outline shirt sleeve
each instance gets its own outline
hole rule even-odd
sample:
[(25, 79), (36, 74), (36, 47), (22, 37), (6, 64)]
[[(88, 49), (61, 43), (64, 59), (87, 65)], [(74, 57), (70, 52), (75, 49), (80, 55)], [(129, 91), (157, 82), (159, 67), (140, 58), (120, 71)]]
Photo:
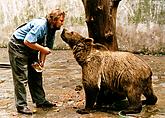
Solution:
[(27, 34), (25, 38), (25, 40), (26, 40), (31, 43), (33, 43), (37, 42), (38, 39), (42, 39), (44, 36), (44, 30), (42, 26), (38, 25), (34, 25), (31, 29)]

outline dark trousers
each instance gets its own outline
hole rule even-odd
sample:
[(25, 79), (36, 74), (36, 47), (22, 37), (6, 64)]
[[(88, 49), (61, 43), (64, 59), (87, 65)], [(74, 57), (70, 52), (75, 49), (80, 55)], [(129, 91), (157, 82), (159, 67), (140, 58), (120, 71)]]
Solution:
[(26, 86), (28, 85), (33, 102), (33, 103), (40, 104), (41, 104), (46, 101), (45, 97), (45, 93), (43, 88), (42, 77), (42, 73), (37, 72), (32, 68), (31, 64), (35, 62), (38, 62), (38, 51), (32, 50), (23, 44), (23, 42), (18, 40), (13, 37), (12, 37), (10, 41), (9, 40), (8, 49), (10, 62), (12, 71), (14, 87), (15, 91), (15, 97), (16, 105), (17, 109), (22, 107), (27, 106)]

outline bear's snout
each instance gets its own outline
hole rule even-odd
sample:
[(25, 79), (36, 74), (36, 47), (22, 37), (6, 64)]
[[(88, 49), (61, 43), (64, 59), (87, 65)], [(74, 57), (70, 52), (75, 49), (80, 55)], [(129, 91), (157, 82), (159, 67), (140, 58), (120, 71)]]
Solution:
[(66, 39), (65, 34), (67, 30), (67, 29), (64, 28), (61, 34), (61, 38), (65, 41), (65, 37)]
[(61, 34), (61, 36), (63, 36), (67, 30), (67, 29), (64, 28)]

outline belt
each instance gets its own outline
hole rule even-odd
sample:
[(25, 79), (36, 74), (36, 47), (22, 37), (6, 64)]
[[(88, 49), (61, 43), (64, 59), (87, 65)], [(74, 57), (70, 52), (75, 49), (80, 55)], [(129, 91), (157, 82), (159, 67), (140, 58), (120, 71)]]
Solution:
[(23, 40), (19, 39), (16, 38), (14, 34), (13, 37), (16, 41), (17, 41), (21, 43), (23, 43)]
[(13, 38), (10, 40), (14, 40), (13, 41), (20, 44), (24, 44), (23, 40), (18, 39), (14, 36), (16, 35), (12, 35)]

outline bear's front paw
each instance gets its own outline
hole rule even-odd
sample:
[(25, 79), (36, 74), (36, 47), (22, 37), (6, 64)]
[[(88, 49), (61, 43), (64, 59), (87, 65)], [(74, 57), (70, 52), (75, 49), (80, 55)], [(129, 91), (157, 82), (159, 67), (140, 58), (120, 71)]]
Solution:
[(89, 110), (85, 109), (80, 109), (76, 111), (77, 113), (82, 114), (89, 114), (91, 112)]

